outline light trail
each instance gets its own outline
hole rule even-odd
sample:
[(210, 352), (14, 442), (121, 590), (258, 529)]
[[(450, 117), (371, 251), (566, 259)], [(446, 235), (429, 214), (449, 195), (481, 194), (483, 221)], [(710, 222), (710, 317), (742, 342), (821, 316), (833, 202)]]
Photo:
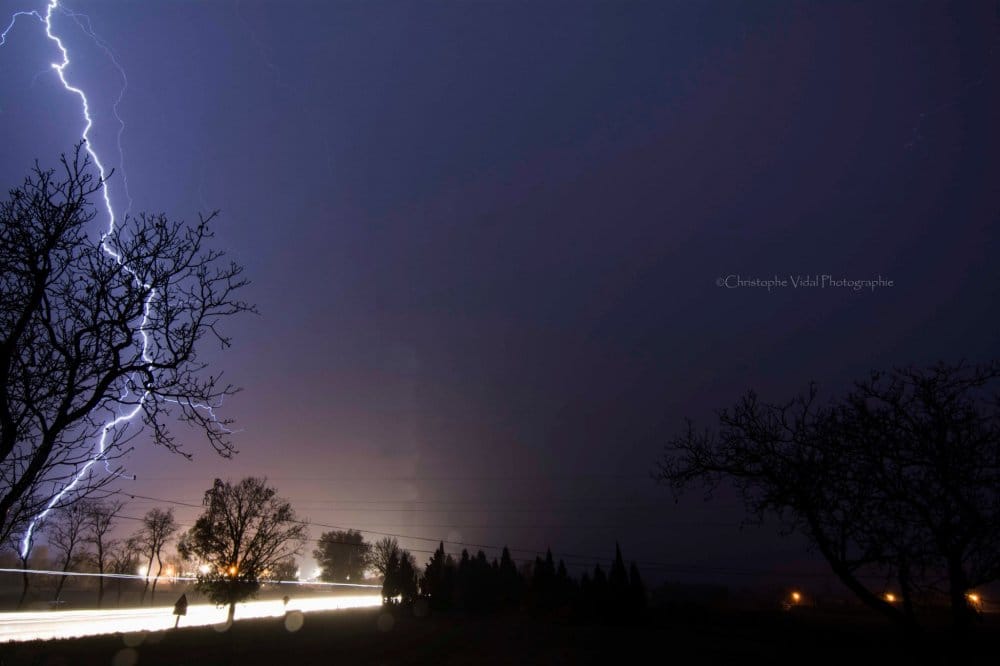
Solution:
[[(147, 577), (143, 575), (88, 572), (11, 568), (0, 568), (0, 573), (25, 574), (82, 577), (94, 577), (115, 579), (138, 580), (146, 581)], [(358, 588), (373, 589), (381, 589), (383, 585), (373, 584), (289, 580), (275, 581), (267, 580), (260, 583), (267, 585), (285, 585)], [(196, 576), (177, 576), (161, 575), (149, 577), (149, 580), (158, 580), (168, 582), (178, 581), (193, 582), (198, 580)]]
[[(176, 619), (171, 606), (135, 609), (19, 612), (0, 613), (0, 642), (58, 639), (120, 633), (135, 633), (164, 631), (173, 627)], [(289, 612), (311, 612), (376, 607), (382, 604), (381, 594), (361, 594), (357, 595), (334, 595), (293, 599), (286, 606), (282, 599), (239, 603), (236, 607), (236, 620), (285, 616)], [(187, 614), (179, 621), (182, 627), (215, 625), (221, 629), (226, 626), (227, 609), (210, 604), (188, 605)]]

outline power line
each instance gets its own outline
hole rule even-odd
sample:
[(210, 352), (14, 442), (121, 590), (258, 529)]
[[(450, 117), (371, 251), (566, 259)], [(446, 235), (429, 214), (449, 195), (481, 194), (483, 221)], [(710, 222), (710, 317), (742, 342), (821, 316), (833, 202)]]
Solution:
[[(713, 573), (723, 575), (756, 576), (786, 576), (798, 578), (809, 577), (830, 577), (830, 574), (814, 572), (778, 572), (766, 569), (716, 567), (640, 560), (635, 563), (642, 568), (681, 573)], [(521, 548), (456, 541), (373, 530), (349, 528), (345, 526), (299, 520), (295, 522), (305, 525), (343, 531), (354, 529), (358, 532), (402, 539), (444, 544), (482, 550), (498, 551), (506, 548), (512, 553), (530, 553), (538, 557), (543, 553), (537, 548)], [(610, 563), (614, 558), (558, 552), (553, 552), (553, 557), (564, 560), (567, 566), (589, 566), (589, 563)], [(128, 493), (120, 490), (120, 493), (127, 496), (201, 509), (203, 505)], [(517, 562), (534, 562), (533, 558), (513, 558)], [(408, 549), (412, 552), (423, 553), (432, 553), (436, 551), (416, 549)], [(574, 562), (566, 560), (584, 560), (584, 562)], [(317, 543), (319, 539), (306, 539)], [(873, 574), (872, 578), (879, 578)]]
[[(556, 511), (570, 509), (617, 510), (661, 510), (664, 506), (655, 503), (643, 504), (625, 504), (617, 505), (599, 502), (583, 502), (576, 504), (545, 506), (545, 502), (534, 503), (530, 506), (517, 504), (495, 508), (420, 508), (421, 506), (459, 504), (447, 502), (409, 502), (401, 500), (388, 502), (361, 502), (310, 500), (295, 500), (292, 496), (287, 498), (298, 508), (308, 505), (319, 505), (311, 508), (338, 508), (345, 510), (372, 512), (521, 512)], [(356, 504), (380, 504), (409, 505), (404, 507), (380, 506), (374, 507), (352, 506)], [(479, 504), (483, 506), (492, 506), (505, 504), (499, 501)], [(151, 503), (140, 499), (139, 503)], [(346, 505), (339, 508), (333, 505)]]
[[(340, 476), (296, 476), (266, 477), (268, 481), (419, 481), (521, 481), (597, 479), (620, 480), (651, 479), (650, 475), (598, 474), (593, 474), (530, 475), (437, 476), (364, 476), (360, 475)], [(157, 476), (142, 476), (143, 481), (178, 481), (189, 480), (191, 477)]]

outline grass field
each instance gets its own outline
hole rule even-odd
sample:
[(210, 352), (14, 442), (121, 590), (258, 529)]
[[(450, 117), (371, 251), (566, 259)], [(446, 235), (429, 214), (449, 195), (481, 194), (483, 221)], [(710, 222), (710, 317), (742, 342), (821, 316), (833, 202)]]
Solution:
[(391, 614), (379, 609), (307, 614), (296, 631), (294, 617), (287, 628), (285, 619), (239, 621), (226, 632), (211, 628), (191, 628), (141, 635), (120, 635), (73, 640), (11, 644), (0, 647), (0, 666), (93, 664), (121, 666), (132, 664), (279, 666), (330, 664), (397, 666), (401, 664), (597, 664), (670, 663), (740, 664), (834, 664), (971, 663), (995, 663), (1000, 637), (996, 626), (985, 626), (959, 656), (941, 639), (919, 646), (908, 645), (893, 629), (869, 619), (781, 613), (713, 613), (682, 611), (659, 613), (636, 625), (603, 625), (572, 622), (560, 617), (519, 614), (480, 616), (441, 614), (420, 618), (401, 611)]

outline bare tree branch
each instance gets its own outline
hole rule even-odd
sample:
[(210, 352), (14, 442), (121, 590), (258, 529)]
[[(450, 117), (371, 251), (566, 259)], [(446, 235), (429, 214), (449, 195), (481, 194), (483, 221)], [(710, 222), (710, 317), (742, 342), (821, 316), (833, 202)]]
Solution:
[(207, 337), (226, 347), (230, 341), (222, 332), (223, 319), (255, 309), (236, 295), (247, 284), (242, 267), (225, 261), (223, 252), (209, 248), (214, 212), (191, 226), (148, 213), (126, 219), (102, 239), (91, 237), (96, 211), (90, 200), (104, 184), (93, 173), (87, 155), (79, 145), (71, 159), (63, 155), (60, 172), (36, 167), (0, 206), (0, 538), (8, 535), (25, 516), (36, 516), (73, 485), (71, 500), (98, 491), (111, 479), (102, 468), (121, 454), (138, 429), (122, 422), (109, 430), (106, 425), (137, 410), (155, 442), (185, 456), (167, 426), (172, 417), (201, 429), (216, 452), (227, 457), (235, 453), (227, 420), (216, 419), (213, 408), (238, 389), (222, 381), (221, 373), (212, 373), (198, 354)]

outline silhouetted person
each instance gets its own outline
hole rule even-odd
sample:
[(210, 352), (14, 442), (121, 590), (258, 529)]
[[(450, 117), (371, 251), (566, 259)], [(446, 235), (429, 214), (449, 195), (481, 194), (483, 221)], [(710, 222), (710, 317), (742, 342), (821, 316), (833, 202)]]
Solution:
[(282, 601), (283, 599), (283, 604), (286, 609), (290, 600), (290, 596), (288, 595), (284, 595)]
[(180, 617), (186, 615), (188, 604), (186, 597), (186, 594), (182, 594), (175, 604), (173, 613), (176, 617), (175, 628), (178, 628)]

